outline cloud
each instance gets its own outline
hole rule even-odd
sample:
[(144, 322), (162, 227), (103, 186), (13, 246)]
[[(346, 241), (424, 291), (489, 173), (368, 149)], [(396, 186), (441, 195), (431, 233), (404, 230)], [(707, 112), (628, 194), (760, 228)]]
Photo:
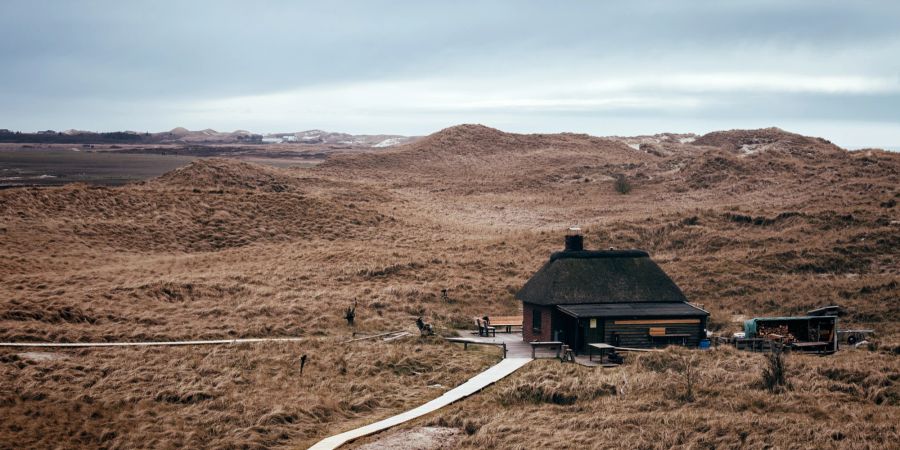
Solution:
[(487, 111), (536, 112), (584, 112), (637, 111), (694, 114), (723, 104), (723, 99), (714, 94), (738, 94), (750, 92), (757, 94), (877, 94), (900, 93), (900, 81), (886, 78), (837, 76), (818, 76), (772, 73), (682, 73), (665, 75), (604, 78), (576, 77), (547, 80), (540, 77), (450, 78), (373, 81), (331, 84), (258, 95), (240, 96), (188, 103), (182, 107), (198, 117), (206, 116), (207, 120), (216, 121), (219, 115), (278, 118), (287, 116), (312, 120), (317, 115), (348, 113), (364, 114), (482, 112)]
[(812, 75), (781, 73), (750, 72), (712, 73), (668, 73), (651, 77), (640, 75), (630, 78), (599, 80), (591, 84), (590, 89), (606, 91), (639, 90), (654, 90), (692, 92), (767, 92), (842, 94), (875, 94), (900, 92), (900, 77), (893, 78), (864, 76), (822, 75)]
[[(861, 130), (859, 139), (873, 127), (900, 119), (900, 3), (883, 1), (853, 3), (805, 0), (594, 2), (559, 5), (533, 1), (460, 2), (372, 1), (313, 2), (163, 1), (118, 2), (99, 0), (81, 2), (9, 0), (0, 16), (0, 98), (0, 127), (23, 129), (71, 128), (159, 130), (177, 126), (268, 131), (315, 128), (420, 134), (460, 122), (482, 121), (523, 131), (566, 130), (617, 134), (632, 130), (667, 130), (679, 123), (706, 129), (712, 124), (729, 128), (823, 121)], [(622, 130), (608, 130), (607, 124), (617, 124)]]

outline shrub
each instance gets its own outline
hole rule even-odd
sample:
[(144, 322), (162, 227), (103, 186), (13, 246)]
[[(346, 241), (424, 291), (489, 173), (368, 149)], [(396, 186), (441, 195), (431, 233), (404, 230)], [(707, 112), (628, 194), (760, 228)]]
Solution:
[(668, 373), (674, 375), (679, 381), (684, 388), (684, 392), (677, 396), (682, 400), (691, 403), (694, 399), (694, 386), (699, 377), (697, 367), (698, 361), (697, 352), (681, 348), (671, 347), (665, 351), (649, 353), (638, 356), (637, 363), (643, 368), (650, 371), (658, 373)]
[(780, 392), (789, 387), (786, 378), (786, 370), (785, 359), (782, 351), (778, 350), (774, 350), (766, 356), (767, 365), (763, 368), (762, 377), (762, 382), (766, 389), (771, 392)]
[(623, 174), (619, 174), (615, 176), (614, 188), (617, 192), (621, 194), (627, 194), (633, 189), (630, 183)]

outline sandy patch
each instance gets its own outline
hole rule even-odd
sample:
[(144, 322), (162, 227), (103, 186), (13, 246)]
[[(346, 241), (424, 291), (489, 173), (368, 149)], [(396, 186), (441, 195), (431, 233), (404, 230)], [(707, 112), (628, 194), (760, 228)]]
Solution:
[(359, 447), (358, 450), (408, 450), (447, 449), (454, 448), (457, 441), (461, 438), (462, 431), (456, 428), (444, 427), (421, 427), (413, 429), (399, 432), (387, 435), (382, 438)]
[(36, 361), (48, 361), (60, 359), (67, 359), (68, 357), (66, 354), (54, 352), (24, 352), (16, 354), (21, 358)]

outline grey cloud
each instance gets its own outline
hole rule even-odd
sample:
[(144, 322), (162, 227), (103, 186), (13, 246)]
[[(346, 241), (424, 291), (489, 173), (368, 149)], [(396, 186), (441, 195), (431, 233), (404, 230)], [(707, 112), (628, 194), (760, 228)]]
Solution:
[[(759, 73), (843, 76), (900, 81), (900, 3), (889, 1), (840, 2), (834, 1), (712, 1), (588, 2), (496, 1), (480, 2), (364, 1), (313, 2), (161, 1), (10, 1), (4, 2), (0, 19), (0, 98), (0, 126), (25, 129), (66, 128), (82, 123), (106, 130), (131, 120), (129, 128), (150, 129), (180, 125), (193, 103), (308, 89), (339, 93), (341, 84), (444, 78), (463, 85), (509, 77), (510, 84), (521, 83), (519, 93), (553, 84), (576, 86), (588, 77), (665, 77), (672, 73)], [(696, 120), (730, 118), (735, 124), (798, 119), (886, 122), (897, 121), (898, 95), (857, 92), (784, 93), (765, 91), (695, 92), (670, 85), (621, 93), (664, 97), (695, 96), (704, 106), (682, 111), (627, 107), (613, 113), (639, 123), (657, 123), (655, 118), (681, 114)], [(512, 108), (505, 111), (471, 111), (471, 119), (525, 117), (533, 131), (570, 117), (607, 116), (610, 109), (568, 111), (563, 108), (523, 111)], [(421, 133), (430, 131), (398, 109), (393, 117), (388, 107), (377, 122), (391, 124), (394, 132)], [(360, 126), (354, 114), (373, 108), (361, 103), (346, 111), (347, 123), (317, 123), (315, 114), (295, 117), (301, 128)], [(221, 117), (205, 116), (203, 127), (226, 127), (237, 119), (223, 113)], [(454, 121), (464, 111), (452, 108), (428, 114)], [(507, 102), (521, 103), (523, 93)], [(575, 89), (569, 96), (589, 96)]]

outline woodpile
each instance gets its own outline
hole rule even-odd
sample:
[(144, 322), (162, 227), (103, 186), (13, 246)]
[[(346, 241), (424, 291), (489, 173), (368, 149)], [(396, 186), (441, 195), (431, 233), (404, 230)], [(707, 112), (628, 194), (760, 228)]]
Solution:
[(759, 324), (757, 334), (763, 338), (775, 340), (782, 340), (786, 342), (792, 342), (796, 340), (796, 338), (789, 330), (788, 326), (786, 324), (774, 325), (776, 324), (768, 325)]

